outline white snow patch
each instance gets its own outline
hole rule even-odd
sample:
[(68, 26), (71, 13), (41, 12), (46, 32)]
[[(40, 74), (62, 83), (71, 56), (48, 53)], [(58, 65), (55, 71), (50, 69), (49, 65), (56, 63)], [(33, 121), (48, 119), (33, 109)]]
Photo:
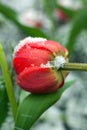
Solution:
[(51, 64), (49, 60), (47, 63), (48, 64), (43, 64), (43, 63), (39, 66), (42, 68), (52, 68), (54, 66), (52, 65)]
[(57, 56), (54, 61), (54, 67), (58, 68), (56, 69), (62, 68), (63, 68), (63, 67), (66, 62), (65, 58), (62, 56)]
[(44, 68), (54, 68), (58, 69), (63, 68), (63, 67), (66, 62), (65, 58), (62, 56), (59, 56), (55, 57), (56, 58), (52, 61), (48, 61), (47, 64), (41, 64), (41, 67)]
[[(36, 38), (32, 37), (28, 37), (20, 41), (18, 45), (16, 45), (16, 48), (15, 46), (13, 56), (15, 56), (15, 53), (18, 51), (20, 51), (18, 50), (26, 44), (29, 43), (31, 44), (37, 42), (42, 42), (46, 41), (47, 39), (39, 37), (34, 37)], [(41, 43), (43, 44), (45, 43)]]

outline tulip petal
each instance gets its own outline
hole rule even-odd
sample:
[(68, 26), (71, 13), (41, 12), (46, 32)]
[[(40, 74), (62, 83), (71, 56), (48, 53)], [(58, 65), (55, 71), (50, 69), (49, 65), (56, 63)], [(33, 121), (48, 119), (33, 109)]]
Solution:
[(53, 70), (48, 68), (42, 68), (34, 67), (30, 67), (32, 68), (28, 68), (23, 71), (18, 75), (17, 80), (18, 84), (24, 89), (30, 92), (37, 93), (48, 93), (52, 91), (52, 92), (57, 90), (57, 88), (59, 88), (64, 82), (63, 78), (61, 73), (57, 73)]
[(46, 64), (49, 60), (50, 62), (52, 54), (47, 50), (34, 48), (29, 48), (25, 46), (21, 48), (19, 52), (15, 55), (14, 60), (13, 64), (14, 62), (14, 67), (16, 71), (17, 75), (18, 74), (24, 70), (26, 68), (34, 66), (40, 66), (42, 64)]
[(41, 41), (37, 42), (30, 44), (32, 43), (28, 43), (32, 49), (33, 48), (42, 49), (50, 51), (51, 53), (55, 53), (53, 52), (57, 53), (63, 51), (61, 52), (65, 52), (65, 48), (59, 43), (55, 41), (48, 40), (44, 41), (39, 42)]

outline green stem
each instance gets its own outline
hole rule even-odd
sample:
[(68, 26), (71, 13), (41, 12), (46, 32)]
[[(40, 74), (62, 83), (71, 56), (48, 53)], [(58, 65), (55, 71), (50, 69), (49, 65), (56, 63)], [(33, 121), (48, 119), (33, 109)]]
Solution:
[(87, 64), (85, 63), (65, 63), (63, 67), (59, 68), (63, 70), (76, 71), (87, 71)]
[(15, 97), (13, 88), (10, 74), (8, 68), (8, 66), (6, 60), (5, 54), (1, 43), (0, 44), (0, 65), (2, 69), (3, 75), (5, 80), (7, 92), (9, 99), (9, 100), (11, 104), (13, 114), (14, 118), (15, 121), (17, 109), (16, 98)]

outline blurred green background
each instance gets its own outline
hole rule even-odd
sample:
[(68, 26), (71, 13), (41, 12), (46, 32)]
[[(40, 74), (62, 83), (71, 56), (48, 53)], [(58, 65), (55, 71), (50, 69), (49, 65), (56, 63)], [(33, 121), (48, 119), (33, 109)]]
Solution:
[[(21, 1), (15, 0), (0, 0), (0, 41), (2, 41), (4, 49), (5, 49), (7, 60), (10, 68), (12, 69), (12, 53), (13, 49), (18, 42), (22, 39), (28, 36), (39, 37), (43, 37), (60, 42), (63, 45), (68, 48), (69, 52), (70, 62), (86, 63), (87, 61), (87, 0), (31, 0), (19, 0)], [(33, 126), (31, 130), (83, 130), (87, 130), (87, 72), (71, 72), (67, 78), (66, 81), (74, 79), (76, 79), (76, 81), (74, 85), (64, 93), (60, 101), (53, 106), (43, 114), (37, 123)], [(10, 106), (4, 85), (3, 77), (1, 75), (0, 77), (0, 130), (13, 130), (14, 124)], [(16, 87), (15, 95), (16, 94), (17, 99), (19, 99), (19, 91)], [(12, 76), (13, 80), (15, 79)]]

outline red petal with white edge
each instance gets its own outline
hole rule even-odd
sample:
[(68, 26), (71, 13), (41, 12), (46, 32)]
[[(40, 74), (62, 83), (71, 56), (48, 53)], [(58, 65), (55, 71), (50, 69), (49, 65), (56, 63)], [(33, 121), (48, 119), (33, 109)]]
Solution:
[(24, 70), (25, 68), (35, 66), (40, 66), (41, 64), (45, 64), (49, 61), (51, 60), (51, 56), (52, 56), (51, 52), (47, 51), (49, 50), (42, 49), (32, 48), (33, 47), (30, 48), (28, 47), (29, 45), (30, 44), (23, 46), (16, 54), (14, 58), (14, 62), (13, 60), (15, 71), (16, 69), (16, 73), (18, 74)]
[(39, 42), (41, 41), (37, 42), (30, 44), (32, 43), (27, 43), (31, 46), (30, 47), (34, 48), (43, 49), (50, 51), (52, 53), (61, 51), (61, 50), (65, 52), (64, 48), (65, 49), (60, 43), (59, 43), (55, 41), (48, 40), (44, 41)]
[[(30, 67), (32, 68), (27, 68), (22, 72), (18, 75), (17, 80), (18, 83), (21, 87), (22, 88), (27, 91), (34, 93), (48, 93), (56, 91), (58, 88), (62, 86), (64, 82), (63, 77), (60, 76), (61, 74), (60, 72), (59, 76), (60, 77), (57, 77), (58, 73), (57, 76), (54, 71), (48, 68), (42, 68), (34, 67)], [(58, 79), (59, 78), (59, 81)]]

